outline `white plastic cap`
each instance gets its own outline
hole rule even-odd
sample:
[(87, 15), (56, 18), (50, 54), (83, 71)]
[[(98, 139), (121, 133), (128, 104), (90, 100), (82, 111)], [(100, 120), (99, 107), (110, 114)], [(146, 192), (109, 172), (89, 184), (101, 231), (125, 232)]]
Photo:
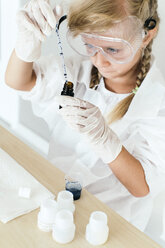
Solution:
[(41, 215), (40, 211), (38, 214), (38, 218), (37, 223), (39, 229), (45, 232), (49, 232), (52, 231), (53, 225), (53, 223), (48, 223), (44, 222), (41, 216)]
[(73, 203), (73, 194), (71, 192), (64, 190), (65, 191), (60, 191), (58, 194), (57, 198), (57, 202), (63, 202), (64, 204), (69, 203)]
[(61, 210), (56, 214), (55, 222), (55, 226), (56, 225), (61, 228), (66, 228), (70, 227), (73, 223), (74, 219), (73, 218), (73, 214), (68, 210), (63, 210), (65, 209)]
[(93, 211), (90, 217), (89, 223), (91, 226), (91, 228), (97, 229), (95, 228), (99, 229), (103, 228), (106, 224), (107, 226), (107, 216), (104, 212), (100, 211), (95, 211), (94, 213)]
[(73, 221), (73, 215), (70, 211), (66, 210), (62, 210), (58, 212), (56, 216), (54, 226), (53, 224), (53, 229), (52, 236), (55, 241), (59, 243), (64, 244), (71, 242), (74, 238), (75, 234), (75, 225)]
[(41, 203), (40, 212), (38, 214), (38, 228), (42, 230), (43, 231), (48, 232), (52, 231), (54, 220), (55, 222), (55, 217), (57, 213), (58, 209), (57, 208), (57, 202), (55, 200), (51, 199), (46, 199)]
[(18, 193), (19, 197), (28, 198), (29, 200), (31, 193), (31, 189), (27, 187), (20, 187)]
[(107, 223), (107, 216), (104, 212), (100, 211), (96, 211), (92, 213), (89, 220), (89, 224), (86, 227), (86, 239), (90, 244), (95, 245), (101, 245), (105, 243), (107, 241), (109, 233), (109, 229)]
[(43, 221), (50, 222), (54, 222), (57, 211), (57, 202), (55, 200), (51, 199), (48, 199), (44, 200), (41, 204), (40, 211), (40, 215), (43, 220)]
[(75, 206), (73, 202), (73, 194), (70, 192), (66, 190), (59, 192), (57, 198), (58, 208), (59, 210), (66, 209), (72, 212), (72, 214), (75, 210)]

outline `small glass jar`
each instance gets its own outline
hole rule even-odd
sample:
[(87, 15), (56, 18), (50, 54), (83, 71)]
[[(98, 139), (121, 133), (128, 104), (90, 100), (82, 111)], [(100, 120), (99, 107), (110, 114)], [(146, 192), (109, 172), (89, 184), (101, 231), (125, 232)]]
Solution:
[(66, 190), (71, 192), (73, 194), (73, 198), (74, 200), (78, 200), (81, 196), (82, 187), (83, 185), (83, 181), (81, 173), (77, 172), (76, 172), (69, 174), (65, 176), (65, 188)]

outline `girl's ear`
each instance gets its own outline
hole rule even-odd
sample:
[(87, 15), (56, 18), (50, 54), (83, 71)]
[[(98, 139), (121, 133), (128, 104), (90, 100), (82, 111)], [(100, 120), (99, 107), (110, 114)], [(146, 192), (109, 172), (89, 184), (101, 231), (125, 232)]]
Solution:
[(152, 39), (156, 36), (157, 32), (157, 27), (154, 28), (154, 29), (146, 31), (146, 34), (143, 40), (143, 45), (141, 46), (145, 47), (149, 44)]

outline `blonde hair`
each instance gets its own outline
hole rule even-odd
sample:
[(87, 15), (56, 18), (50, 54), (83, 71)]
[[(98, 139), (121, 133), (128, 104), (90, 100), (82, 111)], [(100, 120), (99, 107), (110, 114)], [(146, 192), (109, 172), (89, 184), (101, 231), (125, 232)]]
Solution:
[[(144, 24), (149, 18), (153, 18), (156, 22), (158, 27), (160, 22), (157, 11), (157, 0), (114, 0), (90, 0), (88, 1), (84, 0), (80, 0), (71, 6), (68, 16), (68, 26), (71, 31), (76, 35), (82, 32), (90, 32), (92, 29), (92, 32), (103, 32), (110, 28), (113, 22), (117, 20), (121, 19), (128, 15), (137, 16)], [(150, 68), (150, 65), (153, 39), (144, 50), (143, 53), (140, 64), (140, 70), (136, 80), (136, 84), (139, 88)], [(108, 122), (111, 123), (122, 118), (126, 113), (134, 96), (134, 92), (127, 97), (118, 103), (108, 116)], [(94, 65), (91, 71), (91, 77), (90, 88), (96, 89), (100, 81), (101, 75), (98, 70)], [(147, 27), (144, 27), (145, 31), (148, 31)]]

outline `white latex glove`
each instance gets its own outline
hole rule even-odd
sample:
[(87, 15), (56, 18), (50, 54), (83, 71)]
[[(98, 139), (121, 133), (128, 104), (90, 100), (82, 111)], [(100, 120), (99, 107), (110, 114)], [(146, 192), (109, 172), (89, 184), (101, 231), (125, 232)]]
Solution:
[(56, 20), (61, 14), (62, 16), (62, 9), (58, 4), (55, 8), (53, 12), (52, 8), (49, 3), (49, 0), (31, 0), (25, 5), (23, 9), (18, 12), (16, 18), (18, 29), (18, 35), (15, 48), (16, 53), (19, 58), (24, 61), (28, 62), (32, 62), (36, 60), (40, 57), (41, 53), (41, 45), (45, 38), (50, 35), (52, 31), (56, 26)]
[(54, 98), (62, 108), (58, 112), (68, 124), (71, 128), (76, 130), (80, 133), (84, 134), (89, 142), (102, 160), (106, 163), (109, 163), (116, 159), (122, 149), (122, 145), (116, 134), (110, 129), (98, 107), (88, 102), (74, 97), (64, 96), (58, 96)]

